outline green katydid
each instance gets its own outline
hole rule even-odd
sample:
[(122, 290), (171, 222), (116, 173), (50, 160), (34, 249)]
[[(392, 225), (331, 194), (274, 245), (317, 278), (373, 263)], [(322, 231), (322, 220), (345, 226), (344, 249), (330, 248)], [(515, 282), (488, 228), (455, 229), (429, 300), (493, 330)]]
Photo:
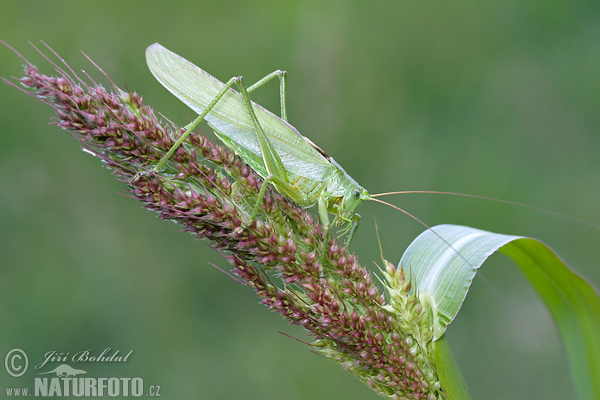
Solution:
[[(491, 200), (522, 206), (557, 215), (598, 227), (597, 226), (562, 214), (519, 203), (482, 196), (436, 191), (405, 191), (375, 194), (371, 195), (351, 177), (347, 174), (341, 166), (287, 122), (285, 99), (286, 72), (275, 71), (247, 88), (242, 77), (234, 77), (225, 84), (182, 57), (156, 43), (147, 48), (146, 57), (150, 70), (161, 84), (199, 115), (187, 128), (184, 133), (166, 155), (160, 160), (155, 169), (159, 170), (194, 128), (204, 119), (212, 127), (219, 138), (280, 193), (303, 207), (318, 205), (318, 212), (326, 234), (333, 225), (350, 224), (345, 228), (348, 233), (346, 245), (351, 242), (360, 220), (360, 215), (356, 212), (364, 200), (373, 200), (395, 208), (430, 229), (428, 225), (413, 215), (402, 209), (376, 198), (389, 194), (431, 193), (463, 196)], [(281, 118), (250, 100), (248, 93), (277, 77), (280, 82)], [(261, 202), (260, 200), (251, 214), (251, 221), (255, 219)], [(258, 197), (263, 197), (268, 185), (263, 183)], [(235, 83), (240, 88), (240, 94), (231, 88)], [(336, 217), (330, 222), (329, 213)]]
[[(202, 120), (206, 120), (223, 142), (231, 148), (267, 182), (271, 183), (277, 191), (303, 207), (318, 205), (318, 212), (326, 234), (333, 224), (349, 224), (347, 244), (351, 242), (361, 217), (356, 212), (363, 201), (372, 199), (368, 192), (344, 171), (342, 167), (287, 122), (285, 106), (285, 71), (275, 71), (247, 89), (241, 76), (232, 78), (225, 84), (182, 57), (155, 43), (147, 48), (146, 57), (150, 70), (161, 84), (199, 115), (188, 127), (178, 141), (159, 163), (155, 169), (160, 169), (185, 138)], [(250, 100), (248, 93), (276, 77), (280, 78), (281, 118)], [(264, 183), (258, 196), (263, 196), (267, 187)], [(230, 88), (235, 84), (240, 88), (240, 94)], [(257, 206), (250, 219), (256, 218)], [(331, 222), (328, 213), (333, 213), (335, 217)]]

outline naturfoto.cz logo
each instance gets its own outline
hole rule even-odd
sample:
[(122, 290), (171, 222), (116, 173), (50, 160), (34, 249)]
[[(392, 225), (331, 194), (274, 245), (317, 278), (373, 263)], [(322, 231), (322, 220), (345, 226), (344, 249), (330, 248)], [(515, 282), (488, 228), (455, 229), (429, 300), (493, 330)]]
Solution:
[[(51, 351), (45, 353), (42, 361), (34, 366), (34, 370), (37, 370), (33, 380), (33, 388), (27, 387), (6, 387), (6, 397), (63, 397), (67, 396), (78, 397), (139, 397), (143, 396), (160, 397), (160, 385), (145, 386), (143, 378), (139, 377), (93, 377), (88, 375), (88, 369), (98, 363), (120, 363), (127, 362), (134, 351), (122, 352), (109, 347), (100, 352), (95, 352), (91, 349), (80, 351), (74, 353)], [(5, 357), (5, 368), (8, 374), (15, 378), (21, 377), (27, 372), (29, 365), (29, 358), (24, 350), (16, 348), (9, 351)]]

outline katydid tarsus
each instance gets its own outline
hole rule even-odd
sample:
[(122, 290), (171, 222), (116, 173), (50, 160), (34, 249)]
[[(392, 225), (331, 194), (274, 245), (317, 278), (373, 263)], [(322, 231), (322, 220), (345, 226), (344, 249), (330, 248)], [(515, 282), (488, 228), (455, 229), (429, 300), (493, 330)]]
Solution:
[[(433, 193), (465, 196), (497, 201), (531, 208), (557, 215), (598, 227), (599, 226), (554, 212), (518, 203), (481, 196), (447, 192), (423, 191), (405, 191), (376, 194), (372, 195), (345, 172), (339, 164), (287, 122), (285, 94), (286, 76), (285, 71), (275, 71), (248, 88), (241, 77), (231, 78), (227, 83), (223, 83), (189, 61), (156, 43), (147, 48), (146, 55), (148, 66), (158, 81), (198, 115), (167, 154), (160, 160), (154, 170), (160, 170), (172, 154), (198, 124), (204, 120), (212, 127), (220, 140), (233, 150), (263, 178), (264, 182), (259, 193), (259, 198), (251, 215), (250, 222), (255, 219), (267, 187), (269, 183), (280, 193), (305, 208), (318, 204), (318, 213), (326, 235), (333, 225), (348, 224), (342, 232), (347, 234), (346, 246), (351, 242), (360, 220), (360, 215), (356, 212), (364, 200), (377, 201), (399, 210), (429, 229), (428, 225), (407, 211), (376, 198), (382, 195), (416, 193)], [(280, 84), (281, 118), (250, 100), (249, 93), (275, 78), (279, 78)], [(232, 89), (235, 84), (239, 88), (240, 94)], [(330, 220), (329, 213), (334, 214), (334, 219)]]

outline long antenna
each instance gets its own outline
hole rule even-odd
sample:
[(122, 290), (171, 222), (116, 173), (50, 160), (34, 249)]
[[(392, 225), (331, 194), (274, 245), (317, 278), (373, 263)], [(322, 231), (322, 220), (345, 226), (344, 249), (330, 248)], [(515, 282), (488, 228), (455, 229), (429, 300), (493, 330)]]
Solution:
[(405, 210), (392, 204), (386, 202), (382, 200), (375, 198), (374, 199), (372, 195), (370, 200), (386, 205), (399, 211), (416, 221), (420, 224), (425, 227), (434, 234), (441, 240), (451, 249), (455, 251), (457, 255), (461, 257), (467, 264), (467, 265), (472, 266), (468, 259), (459, 252), (456, 248), (452, 246), (452, 244), (445, 239), (427, 224), (417, 217)]
[[(376, 198), (374, 197), (393, 194), (420, 193), (433, 193), (457, 195), (461, 195), (463, 194), (448, 192), (422, 191), (406, 191), (404, 192), (394, 192), (371, 195), (369, 200), (377, 202), (391, 207), (403, 213), (416, 221), (433, 233), (458, 255), (469, 266), (474, 267), (472, 263), (459, 251), (427, 224), (409, 212), (389, 203)], [(491, 283), (486, 279), (481, 271), (479, 271), (476, 276), (482, 280), (491, 289), (495, 296), (499, 298), (501, 302), (508, 310), (513, 319), (523, 326), (527, 326), (522, 324), (522, 319), (515, 313), (511, 311), (506, 301)], [(471, 195), (463, 195), (469, 197), (480, 198), (499, 201), (511, 204), (520, 205), (522, 204), (481, 196)], [(524, 328), (528, 336), (536, 349), (540, 350), (539, 345), (533, 340), (531, 335), (526, 328)], [(539, 209), (542, 211), (546, 211), (552, 214), (556, 214), (562, 216), (562, 214), (552, 212), (544, 209)], [(600, 226), (588, 223), (589, 225), (600, 228)], [(537, 207), (529, 206), (530, 208), (537, 209)], [(576, 218), (569, 218), (578, 221)], [(380, 249), (381, 252), (381, 243), (379, 243)]]
[(511, 205), (532, 209), (541, 212), (564, 218), (572, 221), (590, 226), (597, 229), (600, 229), (600, 225), (596, 224), (574, 217), (554, 211), (526, 204), (479, 195), (467, 194), (453, 192), (437, 191), (430, 191), (421, 190), (417, 191), (405, 191), (389, 192), (370, 195), (373, 198), (390, 195), (399, 194), (442, 194), (447, 195), (467, 197), (480, 199), (494, 201)]

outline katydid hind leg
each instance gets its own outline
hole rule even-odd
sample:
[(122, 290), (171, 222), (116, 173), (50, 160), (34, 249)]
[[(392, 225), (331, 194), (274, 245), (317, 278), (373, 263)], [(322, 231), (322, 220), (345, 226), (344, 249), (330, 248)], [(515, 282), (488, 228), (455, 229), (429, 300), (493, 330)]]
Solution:
[(266, 170), (271, 175), (273, 180), (277, 183), (287, 183), (287, 174), (286, 169), (274, 146), (268, 138), (259, 122), (252, 105), (246, 86), (242, 77), (237, 77), (237, 83), (246, 104), (247, 110), (253, 122), (257, 138)]
[[(272, 183), (275, 185), (279, 192), (298, 203), (302, 203), (302, 199), (301, 195), (298, 191), (293, 189), (289, 181), (285, 167), (275, 148), (266, 135), (254, 111), (246, 86), (242, 77), (237, 77), (237, 84), (243, 97), (249, 114), (253, 122), (257, 138), (261, 152), (265, 168), (269, 175), (264, 181), (252, 214), (250, 222), (253, 222), (264, 199), (266, 192), (267, 184)], [(251, 87), (255, 88), (259, 87), (266, 82), (274, 77), (280, 71), (277, 71), (264, 78)]]

